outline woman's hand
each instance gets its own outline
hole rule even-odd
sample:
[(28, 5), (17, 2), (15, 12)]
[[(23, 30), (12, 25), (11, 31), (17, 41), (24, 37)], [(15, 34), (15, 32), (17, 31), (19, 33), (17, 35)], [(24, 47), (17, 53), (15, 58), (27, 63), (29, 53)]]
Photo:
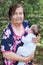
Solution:
[(32, 39), (32, 40), (34, 43), (38, 43), (39, 42), (41, 37), (39, 33), (37, 36), (37, 37)]
[(26, 57), (25, 61), (26, 63), (32, 60), (33, 60), (34, 56), (34, 52), (32, 55)]

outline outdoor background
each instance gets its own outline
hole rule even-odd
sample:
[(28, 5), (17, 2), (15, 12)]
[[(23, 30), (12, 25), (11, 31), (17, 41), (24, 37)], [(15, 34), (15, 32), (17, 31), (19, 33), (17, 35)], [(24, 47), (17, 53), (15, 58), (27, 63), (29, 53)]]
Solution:
[[(43, 0), (0, 0), (0, 46), (1, 44), (1, 38), (3, 29), (8, 25), (10, 21), (9, 22), (8, 13), (9, 7), (13, 4), (20, 3), (18, 4), (23, 4), (25, 11), (26, 15), (25, 16), (26, 21), (27, 20), (32, 24), (39, 24), (41, 27), (41, 39), (37, 46), (37, 48), (35, 54), (34, 61), (35, 65), (43, 65)], [(0, 50), (0, 65), (2, 65), (2, 60), (1, 62), (2, 55)]]

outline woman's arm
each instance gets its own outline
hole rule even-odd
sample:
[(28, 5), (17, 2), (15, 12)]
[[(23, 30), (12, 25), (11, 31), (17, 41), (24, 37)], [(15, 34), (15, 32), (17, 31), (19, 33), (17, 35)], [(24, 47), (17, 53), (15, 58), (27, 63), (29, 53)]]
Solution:
[(32, 60), (34, 56), (34, 54), (31, 55), (27, 57), (23, 57), (16, 54), (17, 53), (9, 52), (5, 52), (3, 53), (3, 57), (4, 57), (10, 60), (19, 61), (24, 62), (28, 62)]

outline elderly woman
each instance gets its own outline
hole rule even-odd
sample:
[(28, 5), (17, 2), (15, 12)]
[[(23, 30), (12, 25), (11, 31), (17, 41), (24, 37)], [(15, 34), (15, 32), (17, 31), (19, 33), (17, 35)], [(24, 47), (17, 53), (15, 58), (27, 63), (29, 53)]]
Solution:
[[(30, 26), (31, 26), (30, 23), (26, 22), (24, 19), (24, 17), (25, 13), (23, 8), (22, 5), (18, 4), (11, 6), (8, 13), (9, 13), (10, 24), (7, 26), (3, 32), (2, 37), (1, 45), (1, 49), (3, 57), (3, 65), (17, 65), (16, 62), (16, 61), (27, 62), (31, 61), (33, 59), (34, 55), (34, 54), (31, 55), (27, 57), (23, 57), (16, 54), (16, 51), (18, 47), (23, 45), (22, 41), (21, 40), (22, 37), (27, 35), (29, 33), (27, 31)], [(33, 38), (32, 41), (36, 43), (37, 42), (40, 40), (40, 36), (37, 36), (37, 38)]]

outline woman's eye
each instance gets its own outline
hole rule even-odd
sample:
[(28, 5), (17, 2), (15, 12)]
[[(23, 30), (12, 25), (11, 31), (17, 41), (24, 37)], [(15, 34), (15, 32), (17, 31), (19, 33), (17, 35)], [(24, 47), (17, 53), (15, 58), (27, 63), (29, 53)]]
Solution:
[(24, 13), (21, 12), (19, 13), (15, 13), (15, 15), (22, 15)]

